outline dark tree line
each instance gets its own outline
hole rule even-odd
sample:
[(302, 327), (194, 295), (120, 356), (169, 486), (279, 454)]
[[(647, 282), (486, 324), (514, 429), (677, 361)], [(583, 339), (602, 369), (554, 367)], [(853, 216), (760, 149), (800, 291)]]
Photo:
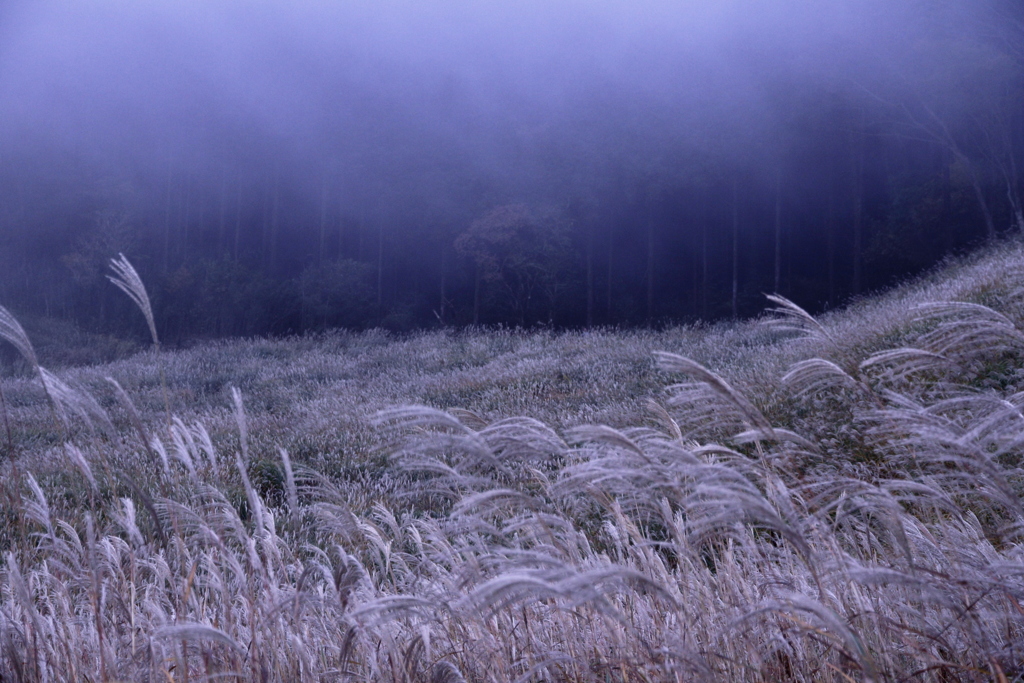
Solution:
[[(424, 176), (437, 183), (410, 196), (401, 183), (365, 190), (358, 199), (342, 189), (344, 157), (313, 165), (298, 176), (274, 153), (220, 166), (182, 161), (169, 149), (160, 173), (126, 168), (97, 177), (86, 164), (41, 154), (38, 166), (0, 164), (0, 223), (3, 227), (0, 302), (17, 312), (62, 318), (95, 330), (142, 330), (127, 303), (104, 279), (109, 258), (125, 252), (147, 281), (163, 334), (171, 341), (198, 337), (296, 333), (333, 327), (409, 329), (441, 325), (632, 325), (749, 316), (763, 310), (763, 292), (778, 292), (813, 310), (825, 309), (923, 270), (944, 257), (1005, 233), (1024, 233), (1024, 27), (1011, 11), (978, 43), (963, 48), (972, 65), (952, 82), (945, 73), (926, 73), (910, 81), (901, 76), (838, 90), (827, 83), (776, 88), (776, 111), (785, 113), (768, 133), (757, 129), (720, 147), (711, 126), (693, 138), (633, 149), (626, 140), (566, 153), (554, 138), (537, 143), (550, 153), (532, 183), (523, 185), (479, 177), (445, 158), (429, 158)], [(389, 150), (381, 150), (377, 178), (388, 178)]]

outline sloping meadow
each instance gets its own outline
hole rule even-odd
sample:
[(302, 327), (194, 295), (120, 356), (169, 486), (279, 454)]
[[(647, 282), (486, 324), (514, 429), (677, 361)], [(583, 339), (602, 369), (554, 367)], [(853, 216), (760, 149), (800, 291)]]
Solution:
[[(785, 298), (771, 298), (772, 312), (757, 323), (648, 332), (441, 331), (394, 339), (379, 333), (214, 343), (182, 351), (162, 351), (153, 326), (154, 350), (111, 365), (48, 371), (13, 316), (0, 315), (0, 335), (15, 343), (33, 374), (2, 382), (4, 463), (0, 507), (0, 673), (4, 680), (559, 681), (1024, 681), (1024, 562), (1021, 460), (1024, 451), (1024, 249), (1006, 243), (882, 296), (816, 320)], [(145, 314), (144, 287), (123, 258), (114, 273)]]

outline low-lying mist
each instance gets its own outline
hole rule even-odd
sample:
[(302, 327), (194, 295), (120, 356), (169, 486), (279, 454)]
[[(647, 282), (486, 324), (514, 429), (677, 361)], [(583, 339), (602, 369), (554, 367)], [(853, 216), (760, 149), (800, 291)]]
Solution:
[[(123, 251), (148, 271), (172, 337), (274, 333), (323, 327), (306, 316), (309, 288), (333, 298), (326, 262), (359, 282), (342, 287), (362, 308), (353, 325), (404, 329), (441, 323), (632, 324), (753, 314), (761, 291), (781, 290), (815, 310), (886, 284), (1018, 222), (1021, 60), (1024, 32), (1014, 5), (997, 2), (760, 2), (565, 2), (298, 2), (12, 3), (0, 15), (0, 221), (7, 255), (4, 302), (27, 312), (66, 318), (96, 330), (111, 312), (95, 301), (100, 263)], [(535, 266), (552, 282), (525, 313), (509, 290), (509, 275), (482, 272), (485, 260), (505, 257), (453, 250), (456, 238), (494, 209), (518, 205), (559, 215), (571, 234), (562, 252)], [(226, 322), (168, 312), (188, 300), (217, 298), (218, 287), (261, 302), (277, 314), (251, 313)], [(25, 285), (25, 269), (48, 273), (45, 291)]]

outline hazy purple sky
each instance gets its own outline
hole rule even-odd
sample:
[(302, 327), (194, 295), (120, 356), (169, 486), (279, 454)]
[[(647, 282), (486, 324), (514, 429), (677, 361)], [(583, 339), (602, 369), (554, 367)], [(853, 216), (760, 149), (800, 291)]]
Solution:
[(72, 161), (111, 175), (165, 174), (169, 166), (214, 179), (226, 172), (258, 173), (270, 163), (298, 186), (317, 187), (325, 171), (354, 198), (376, 193), (440, 194), (455, 175), (524, 193), (543, 176), (601, 172), (605, 167), (648, 162), (669, 150), (700, 150), (711, 155), (757, 154), (756, 148), (785, 144), (789, 101), (803, 89), (845, 92), (888, 87), (901, 82), (925, 88), (959, 68), (944, 42), (971, 32), (972, 3), (919, 0), (641, 0), (331, 1), (37, 0), (9, 5), (0, 13), (0, 155), (14, 163), (27, 160), (55, 170)]

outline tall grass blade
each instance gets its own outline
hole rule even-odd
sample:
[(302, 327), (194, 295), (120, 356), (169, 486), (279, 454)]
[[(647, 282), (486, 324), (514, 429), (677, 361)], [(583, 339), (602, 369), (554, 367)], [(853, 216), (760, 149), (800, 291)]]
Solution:
[(744, 396), (730, 385), (725, 379), (696, 362), (673, 353), (659, 351), (654, 353), (659, 368), (664, 371), (684, 374), (703, 384), (737, 410), (751, 427), (760, 431), (769, 439), (773, 438), (771, 425), (761, 412)]
[(35, 351), (26, 333), (15, 317), (5, 308), (0, 305), (0, 336), (14, 346), (33, 370), (38, 371), (39, 363)]
[(0, 337), (12, 344), (18, 351), (34, 372), (39, 376), (40, 382), (53, 411), (54, 420), (59, 422), (59, 427), (63, 426), (66, 434), (67, 426), (67, 418), (58, 402), (58, 398), (54, 394), (48, 381), (48, 374), (40, 365), (35, 350), (23, 328), (14, 316), (5, 308), (0, 305)]
[(153, 637), (159, 639), (170, 639), (190, 641), (211, 641), (225, 646), (237, 653), (244, 655), (245, 651), (237, 641), (228, 634), (222, 630), (206, 624), (196, 623), (181, 623), (174, 625), (165, 626), (154, 631)]
[(249, 457), (248, 430), (242, 396), (240, 390), (236, 387), (231, 387), (231, 394), (233, 402), (235, 419), (239, 432), (241, 456), (244, 462), (249, 463)]
[[(150, 332), (155, 351), (160, 352), (160, 343), (150, 300), (143, 282), (135, 269), (122, 252), (117, 259), (111, 259), (110, 266), (116, 275), (107, 277), (112, 283), (120, 289), (133, 301), (143, 314)], [(165, 369), (162, 361), (159, 366), (162, 390), (165, 406), (165, 414), (168, 432), (171, 428), (171, 410)]]
[(158, 349), (160, 345), (150, 300), (144, 285), (136, 270), (122, 252), (117, 259), (111, 259), (110, 266), (116, 275), (106, 277), (133, 301), (143, 314), (148, 326), (154, 346)]
[(768, 309), (770, 313), (774, 313), (778, 316), (765, 322), (769, 328), (783, 332), (795, 332), (805, 338), (826, 342), (838, 349), (839, 345), (833, 336), (811, 315), (801, 307), (783, 296), (776, 294), (769, 294), (765, 297), (771, 302), (776, 304), (776, 308)]

